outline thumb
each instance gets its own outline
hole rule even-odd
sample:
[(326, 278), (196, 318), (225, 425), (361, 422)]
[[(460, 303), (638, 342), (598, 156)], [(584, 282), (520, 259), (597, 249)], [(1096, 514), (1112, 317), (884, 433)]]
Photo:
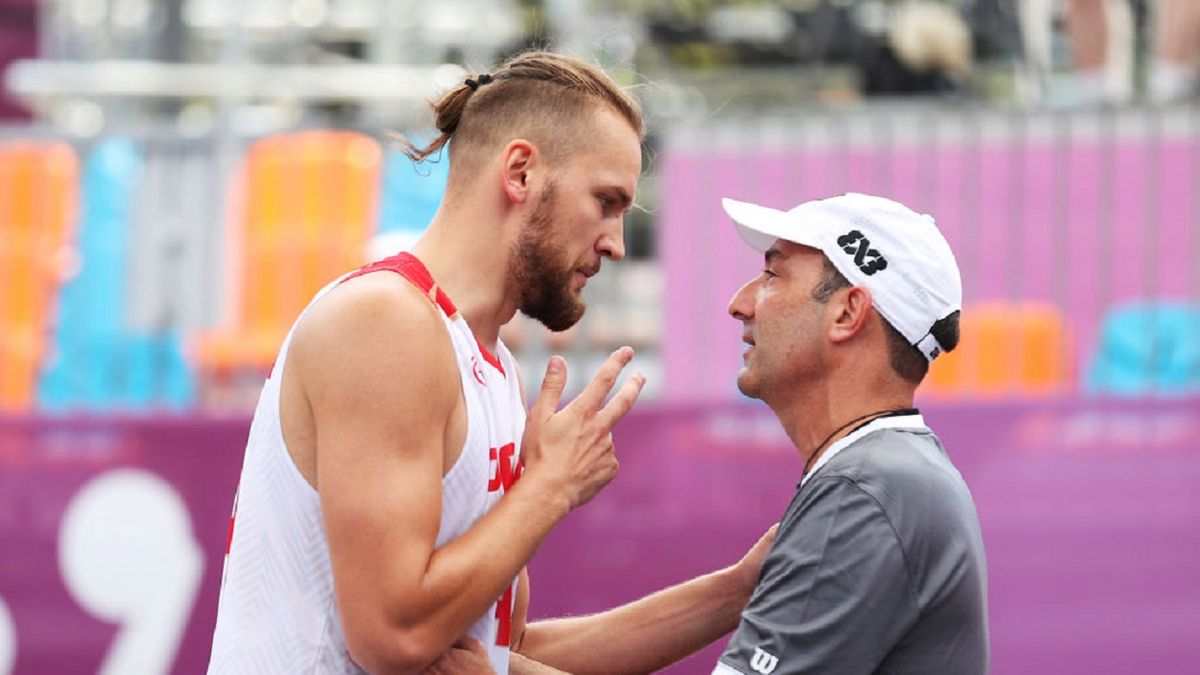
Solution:
[(533, 407), (534, 419), (540, 421), (545, 419), (557, 411), (565, 386), (567, 374), (567, 368), (564, 358), (554, 354), (549, 360), (539, 396)]

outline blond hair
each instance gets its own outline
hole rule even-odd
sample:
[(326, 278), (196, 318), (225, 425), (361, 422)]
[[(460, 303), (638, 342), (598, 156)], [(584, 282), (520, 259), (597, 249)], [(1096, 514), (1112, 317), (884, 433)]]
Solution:
[(539, 144), (539, 149), (556, 161), (568, 155), (582, 142), (586, 141), (585, 124), (593, 110), (606, 106), (629, 123), (640, 139), (645, 138), (641, 105), (598, 67), (574, 58), (543, 51), (529, 51), (514, 56), (492, 73), (470, 78), (430, 103), (440, 135), (425, 147), (418, 147), (401, 136), (400, 141), (406, 154), (415, 161), (423, 160), (453, 140), (450, 149), (453, 168), (459, 155), (473, 155), (480, 149), (501, 147), (513, 138), (525, 137)]

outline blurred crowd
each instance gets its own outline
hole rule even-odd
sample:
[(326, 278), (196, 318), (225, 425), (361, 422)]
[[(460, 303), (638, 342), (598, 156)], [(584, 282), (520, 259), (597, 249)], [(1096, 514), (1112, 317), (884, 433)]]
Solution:
[[(575, 0), (513, 0), (509, 2), (392, 0), (253, 0), (237, 3), (220, 0), (0, 0), (0, 69), (22, 60), (93, 65), (132, 61), (172, 64), (299, 66), (377, 64), (481, 66), (532, 45), (591, 56), (628, 84), (646, 84), (642, 95), (653, 113), (670, 116), (699, 107), (701, 114), (731, 108), (879, 96), (953, 95), (978, 100), (1073, 106), (1110, 105), (1142, 100), (1164, 103), (1186, 99), (1195, 93), (1197, 52), (1200, 48), (1200, 4), (1192, 0), (719, 0), (624, 0), (604, 4)], [(0, 119), (34, 117), (92, 133), (98, 125), (80, 124), (78, 84), (86, 71), (91, 99), (107, 96), (103, 108), (125, 105), (121, 114), (185, 114), (194, 122), (212, 92), (199, 88), (190, 98), (174, 88), (155, 97), (155, 72), (129, 105), (129, 85), (109, 91), (89, 71), (10, 68), (0, 100)], [(291, 114), (361, 120), (393, 116), (399, 108), (377, 101), (367, 104), (352, 92)]]

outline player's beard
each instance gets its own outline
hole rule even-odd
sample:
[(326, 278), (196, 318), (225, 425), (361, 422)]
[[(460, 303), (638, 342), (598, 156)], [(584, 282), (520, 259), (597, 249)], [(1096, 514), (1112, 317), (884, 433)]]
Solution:
[(556, 200), (556, 186), (552, 181), (541, 193), (538, 205), (527, 220), (517, 241), (510, 251), (510, 267), (519, 292), (517, 309), (556, 332), (566, 330), (578, 322), (585, 312), (586, 304), (571, 288), (575, 270), (572, 266), (559, 264), (561, 249), (554, 236), (554, 220)]

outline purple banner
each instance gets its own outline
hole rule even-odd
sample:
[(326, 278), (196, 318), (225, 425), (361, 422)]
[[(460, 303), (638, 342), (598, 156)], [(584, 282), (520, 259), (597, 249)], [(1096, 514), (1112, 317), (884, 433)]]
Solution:
[[(0, 615), (7, 613), (15, 639), (14, 673), (202, 673), (207, 667), (231, 509), (249, 424), (243, 419), (195, 421), (181, 419), (127, 420), (97, 418), (64, 420), (0, 419)], [(5, 675), (5, 636), (0, 633), (0, 675)]]
[[(1200, 659), (1200, 577), (1200, 400), (1126, 404), (1077, 402), (926, 407), (926, 419), (939, 433), (975, 495), (988, 552), (994, 673), (1192, 673)], [(0, 424), (0, 673), (203, 672), (208, 655), (232, 499), (247, 428), (246, 420), (9, 420)], [(572, 515), (550, 536), (532, 565), (532, 617), (595, 612), (734, 562), (784, 510), (800, 473), (799, 459), (769, 411), (756, 404), (639, 409), (615, 433), (623, 468), (617, 480), (590, 504)], [(710, 672), (721, 644), (667, 671), (682, 674)]]

